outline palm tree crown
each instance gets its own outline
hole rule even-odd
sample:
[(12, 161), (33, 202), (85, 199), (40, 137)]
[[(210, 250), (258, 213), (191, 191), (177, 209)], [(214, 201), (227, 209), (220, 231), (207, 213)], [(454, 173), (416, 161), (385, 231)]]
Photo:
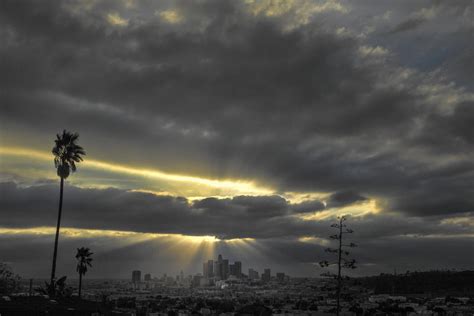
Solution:
[(91, 263), (93, 259), (92, 260), (91, 255), (94, 253), (91, 253), (89, 248), (82, 247), (77, 249), (76, 259), (78, 260), (76, 271), (81, 275), (85, 275), (86, 272), (88, 267), (92, 267)]
[(62, 134), (63, 135), (57, 134), (57, 138), (55, 141), (55, 145), (52, 150), (52, 152), (54, 155), (54, 163), (57, 170), (57, 175), (65, 180), (68, 177), (71, 171), (74, 172), (76, 171), (76, 164), (83, 160), (82, 156), (86, 154), (83, 148), (76, 143), (80, 134), (68, 132), (65, 129)]

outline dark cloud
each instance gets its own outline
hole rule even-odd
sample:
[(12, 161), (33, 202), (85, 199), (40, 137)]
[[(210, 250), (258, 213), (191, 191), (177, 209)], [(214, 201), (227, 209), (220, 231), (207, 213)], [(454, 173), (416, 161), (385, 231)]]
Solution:
[(412, 17), (402, 22), (397, 25), (391, 30), (390, 29), (389, 34), (393, 34), (405, 32), (413, 30), (419, 27), (425, 22), (427, 21), (427, 19), (423, 17)]
[[(299, 236), (312, 234), (316, 227), (310, 222), (305, 222), (295, 217), (298, 212), (306, 212), (308, 205), (318, 205), (322, 202), (316, 201), (293, 205), (278, 196), (237, 196), (227, 199), (206, 198), (192, 203), (183, 197), (157, 196), (149, 193), (133, 192), (115, 189), (83, 189), (67, 185), (65, 193), (69, 200), (65, 203), (64, 226), (84, 228), (118, 230), (157, 233), (169, 233), (193, 235), (209, 235), (218, 236), (223, 239), (242, 238), (265, 238), (281, 236)], [(22, 188), (10, 182), (0, 184), (1, 208), (12, 214), (2, 225), (9, 227), (25, 227), (50, 226), (55, 220), (58, 189), (56, 185), (38, 185)]]
[[(10, 60), (1, 66), (6, 89), (2, 96), (2, 125), (11, 130), (21, 130), (26, 143), (35, 147), (38, 142), (48, 142), (60, 125), (81, 132), (81, 139), (91, 155), (97, 158), (160, 168), (165, 170), (217, 177), (242, 177), (273, 186), (282, 191), (339, 191), (354, 187), (363, 196), (403, 199), (403, 189), (424, 181), (430, 181), (431, 173), (423, 171), (428, 163), (422, 156), (405, 157), (404, 153), (416, 146), (428, 150), (449, 148), (451, 140), (463, 137), (462, 131), (454, 129), (452, 134), (447, 134), (444, 148), (429, 142), (413, 143), (413, 132), (419, 141), (432, 135), (426, 128), (417, 135), (420, 123), (441, 131), (444, 123), (438, 119), (433, 102), (418, 93), (416, 85), (421, 78), (409, 78), (403, 83), (387, 80), (385, 73), (400, 71), (392, 65), (361, 62), (357, 56), (360, 43), (356, 38), (339, 36), (315, 24), (284, 32), (281, 20), (250, 16), (242, 7), (226, 1), (199, 3), (179, 2), (177, 8), (188, 20), (172, 27), (156, 17), (138, 21), (138, 17), (130, 16), (128, 27), (114, 27), (106, 23), (105, 15), (116, 10), (125, 16), (122, 8), (105, 3), (92, 15), (74, 13), (53, 1), (44, 6), (5, 4), (0, 22), (8, 30), (2, 33), (9, 41), (0, 51), (3, 60)], [(425, 195), (441, 196), (446, 193), (426, 189)], [(198, 29), (188, 27), (199, 20), (204, 24)], [(427, 79), (422, 79), (427, 86), (433, 83)], [(428, 207), (415, 213), (429, 212)], [(35, 142), (27, 135), (35, 134)]]
[[(112, 189), (82, 189), (66, 185), (62, 227), (70, 227), (156, 233), (160, 234), (213, 235), (222, 238), (257, 238), (243, 247), (223, 242), (216, 242), (214, 252), (223, 254), (233, 260), (242, 260), (246, 269), (250, 267), (261, 269), (268, 267), (296, 275), (319, 275), (314, 263), (325, 258), (324, 248), (328, 245), (333, 218), (315, 221), (303, 221), (292, 216), (293, 212), (306, 212), (323, 207), (316, 201), (291, 205), (279, 196), (262, 196), (258, 197), (238, 196), (231, 199), (206, 198), (192, 203), (183, 198)], [(397, 270), (453, 267), (466, 268), (472, 263), (456, 255), (460, 251), (465, 254), (472, 246), (473, 228), (469, 221), (445, 222), (446, 217), (430, 218), (378, 214), (349, 218), (348, 224), (355, 232), (349, 237), (360, 245), (354, 253), (361, 267), (357, 274), (373, 274), (396, 268)], [(104, 277), (127, 277), (131, 270), (138, 268), (157, 274), (166, 273), (178, 273), (181, 268), (187, 273), (196, 272), (201, 262), (205, 260), (206, 252), (200, 252), (184, 261), (175, 250), (177, 241), (167, 236), (141, 241), (128, 241), (126, 236), (119, 237), (111, 235), (71, 236), (67, 234), (61, 237), (60, 252), (60, 273), (67, 274), (74, 270), (73, 250), (80, 246), (90, 246), (95, 252), (95, 267), (92, 275)], [(44, 226), (53, 226), (55, 222), (58, 187), (49, 184), (21, 187), (13, 183), (1, 183), (0, 188), (0, 198), (3, 218), (2, 226), (14, 228)], [(53, 235), (37, 235), (32, 239), (28, 232), (0, 235), (2, 260), (11, 262), (18, 272), (27, 276), (46, 276), (50, 262), (44, 254), (51, 250)], [(344, 195), (344, 202), (357, 201), (356, 195)], [(465, 213), (460, 218), (468, 219), (473, 214)], [(32, 269), (31, 258), (38, 258)], [(301, 241), (300, 237), (316, 237)], [(386, 253), (387, 246), (392, 250)]]
[[(438, 224), (442, 217), (463, 216), (474, 210), (472, 164), (472, 60), (470, 16), (472, 1), (427, 1), (391, 4), (364, 2), (351, 8), (351, 18), (322, 14), (294, 28), (288, 28), (288, 16), (249, 15), (243, 2), (210, 0), (197, 2), (143, 3), (131, 8), (118, 1), (98, 1), (89, 9), (78, 2), (46, 1), (3, 1), (0, 13), (0, 61), (0, 85), (0, 119), (1, 141), (4, 145), (49, 149), (52, 136), (64, 127), (79, 132), (88, 156), (107, 161), (213, 178), (238, 178), (273, 187), (279, 192), (324, 192), (330, 195), (327, 201), (314, 200), (293, 204), (278, 196), (238, 196), (226, 199), (206, 198), (191, 202), (183, 198), (112, 189), (96, 190), (68, 186), (65, 210), (65, 226), (156, 232), (215, 235), (220, 237), (293, 238), (300, 236), (326, 236), (326, 222), (301, 221), (294, 215), (344, 206), (374, 199), (385, 214), (404, 213), (403, 221), (394, 223), (384, 216), (377, 220), (366, 216), (360, 230), (373, 232), (368, 238), (397, 236), (418, 231), (422, 234), (466, 232), (466, 228), (448, 227)], [(2, 183), (1, 208), (10, 214), (2, 225), (14, 227), (28, 227), (55, 223), (57, 188), (43, 183), (21, 188), (11, 183)], [(176, 10), (184, 19), (176, 24), (167, 23), (158, 13), (170, 9)], [(116, 13), (129, 23), (125, 26), (114, 26), (106, 21), (109, 13)], [(436, 13), (431, 24), (421, 10), (433, 7)], [(388, 29), (400, 36), (378, 36)], [(335, 32), (341, 25), (347, 28), (342, 32)], [(425, 216), (421, 222), (411, 219)]]
[[(137, 269), (160, 277), (163, 273), (176, 276), (182, 270), (186, 274), (201, 272), (202, 262), (210, 258), (203, 252), (198, 252), (195, 257), (188, 256), (183, 261), (178, 252), (169, 251), (172, 249), (181, 250), (183, 246), (165, 238), (124, 244), (122, 240), (98, 236), (93, 238), (71, 237), (62, 236), (59, 247), (58, 274), (76, 278), (75, 271), (76, 261), (74, 257), (76, 248), (84, 246), (94, 250), (94, 267), (88, 273), (88, 278), (130, 278), (131, 271)], [(357, 230), (353, 240), (359, 243), (359, 247), (353, 249), (353, 256), (357, 259), (359, 268), (351, 272), (352, 276), (361, 275), (368, 275), (395, 270), (399, 272), (432, 269), (471, 269), (474, 263), (471, 256), (460, 256), (459, 252), (464, 254), (474, 251), (472, 239), (464, 237), (440, 238), (402, 237), (375, 239), (360, 241)], [(243, 270), (246, 273), (250, 267), (259, 270), (270, 267), (273, 273), (282, 271), (293, 276), (317, 276), (324, 271), (315, 263), (328, 258), (324, 250), (326, 246), (303, 242), (293, 239), (263, 239), (249, 245), (250, 249), (229, 246), (222, 242), (216, 242), (214, 252), (209, 257), (215, 257), (220, 253), (231, 261), (240, 260), (243, 264)], [(44, 255), (52, 252), (53, 235), (36, 236), (15, 234), (17, 235), (0, 235), (0, 250), (3, 260), (8, 262), (14, 267), (14, 271), (26, 278), (48, 277), (51, 262), (49, 257)], [(35, 265), (31, 265), (33, 257)]]
[[(317, 200), (293, 204), (278, 196), (237, 196), (225, 199), (207, 198), (191, 202), (182, 197), (160, 196), (148, 193), (113, 189), (86, 189), (67, 185), (65, 191), (63, 226), (93, 229), (117, 230), (150, 233), (168, 233), (190, 235), (206, 235), (217, 236), (223, 239), (242, 238), (294, 238), (306, 236), (315, 236), (325, 239), (329, 233), (332, 218), (316, 221), (302, 220), (297, 215), (324, 209), (323, 203)], [(1, 208), (6, 216), (2, 223), (3, 227), (26, 227), (51, 226), (56, 222), (58, 185), (42, 184), (26, 187), (21, 187), (11, 182), (0, 183)], [(381, 216), (354, 217), (351, 221), (355, 228), (360, 231), (359, 236), (369, 239), (410, 234), (428, 235), (433, 234), (470, 234), (469, 227), (440, 226), (439, 219), (424, 221), (419, 218), (406, 218), (393, 215)], [(333, 194), (331, 201), (336, 196), (340, 204), (345, 206), (360, 201), (362, 197), (345, 192)]]
[(292, 205), (292, 210), (297, 213), (306, 213), (319, 211), (325, 209), (326, 207), (324, 203), (318, 200), (315, 200), (311, 201), (307, 201), (295, 204)]
[[(312, 190), (335, 191), (348, 186), (377, 185), (386, 182), (402, 187), (413, 179), (402, 170), (423, 162), (416, 159), (405, 161), (399, 156), (404, 146), (396, 147), (387, 154), (379, 151), (378, 147), (389, 142), (402, 141), (426, 109), (413, 87), (394, 89), (398, 82), (381, 87), (377, 84), (385, 75), (380, 71), (393, 71), (390, 67), (381, 70), (371, 64), (360, 64), (356, 57), (359, 44), (355, 38), (338, 36), (314, 24), (284, 33), (280, 21), (250, 16), (231, 2), (211, 2), (197, 3), (180, 2), (178, 8), (191, 20), (206, 17), (206, 27), (188, 31), (186, 24), (172, 28), (155, 19), (140, 23), (132, 19), (128, 28), (113, 28), (105, 23), (106, 5), (102, 5), (103, 15), (95, 17), (95, 24), (52, 3), (42, 7), (5, 4), (2, 21), (8, 28), (9, 44), (2, 51), (2, 57), (11, 61), (2, 72), (9, 88), (2, 96), (3, 125), (12, 129), (25, 128), (45, 139), (57, 131), (55, 126), (64, 125), (81, 132), (82, 138), (95, 157), (158, 166), (165, 169), (217, 176), (242, 176), (273, 184), (283, 190)], [(110, 146), (103, 152), (103, 144), (120, 138), (121, 146)], [(372, 194), (382, 188), (364, 188), (366, 194)], [(147, 148), (148, 155), (141, 155), (143, 146)]]
[(350, 190), (345, 190), (347, 191), (341, 191), (333, 193), (329, 198), (327, 207), (339, 207), (347, 205), (354, 203), (363, 201), (367, 200), (367, 198), (355, 192)]

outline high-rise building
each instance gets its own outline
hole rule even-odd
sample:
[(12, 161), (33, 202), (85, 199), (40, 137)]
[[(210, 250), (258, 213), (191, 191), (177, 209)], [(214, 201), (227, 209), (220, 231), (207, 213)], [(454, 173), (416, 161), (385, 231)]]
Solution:
[(141, 281), (141, 271), (137, 270), (133, 271), (132, 272), (132, 282), (135, 283), (140, 283)]
[(271, 269), (267, 268), (268, 269), (264, 269), (264, 273), (262, 275), (262, 281), (267, 282), (269, 282), (271, 278)]
[(225, 280), (228, 279), (229, 273), (229, 260), (227, 259), (223, 259), (222, 262), (222, 274), (221, 279)]
[(213, 261), (214, 260), (209, 260), (203, 263), (203, 276), (206, 278), (210, 278), (214, 277), (219, 280), (224, 280), (228, 279), (230, 275), (238, 277), (242, 277), (242, 263), (239, 261), (237, 261), (233, 264), (229, 264), (229, 259), (224, 259), (222, 255), (219, 253), (217, 260)]
[(206, 278), (212, 278), (214, 275), (214, 261), (212, 260), (208, 260), (208, 261), (203, 263), (203, 276)]
[(249, 278), (254, 280), (259, 279), (259, 273), (251, 268), (249, 268), (248, 273)]
[(278, 272), (277, 274), (276, 272), (276, 278), (278, 281), (279, 282), (284, 282), (286, 277), (285, 274), (285, 273)]
[(151, 274), (148, 274), (148, 273), (144, 275), (144, 281), (148, 282), (151, 281)]
[(240, 278), (242, 274), (242, 263), (240, 261), (236, 261), (235, 263), (234, 261), (234, 270), (235, 274), (234, 274), (235, 276)]
[(210, 277), (213, 277), (215, 273), (214, 272), (214, 261), (212, 260), (208, 260), (208, 273)]
[(232, 264), (229, 265), (229, 275), (234, 276), (238, 278), (240, 278), (242, 275), (242, 265), (240, 261), (237, 261)]
[(222, 279), (222, 261), (216, 260), (218, 261), (214, 261), (214, 267), (213, 272), (214, 270), (214, 276), (219, 279)]

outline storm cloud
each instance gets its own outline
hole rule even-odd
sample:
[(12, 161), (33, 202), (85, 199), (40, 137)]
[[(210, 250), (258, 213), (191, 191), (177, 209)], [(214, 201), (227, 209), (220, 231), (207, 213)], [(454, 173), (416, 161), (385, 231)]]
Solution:
[[(238, 179), (274, 189), (270, 195), (205, 196), (177, 186), (171, 191), (142, 179), (119, 179), (110, 175), (85, 171), (79, 185), (73, 183), (66, 188), (64, 226), (80, 228), (216, 236), (226, 241), (235, 238), (256, 238), (279, 245), (305, 237), (326, 238), (333, 217), (345, 210), (363, 209), (371, 202), (378, 211), (352, 219), (364, 238), (377, 249), (376, 239), (403, 245), (409, 241), (400, 236), (424, 236), (423, 243), (439, 238), (449, 245), (453, 239), (472, 240), (473, 226), (458, 224), (474, 212), (474, 157), (473, 152), (474, 92), (472, 84), (472, 1), (415, 1), (398, 5), (390, 2), (300, 1), (281, 7), (270, 1), (235, 1), (219, 0), (193, 1), (13, 1), (5, 0), (0, 11), (0, 85), (0, 146), (50, 150), (53, 135), (64, 128), (79, 132), (89, 157), (107, 162), (213, 179)], [(32, 162), (3, 157), (0, 163), (2, 178), (16, 181), (1, 183), (2, 226), (12, 228), (54, 225), (57, 187), (36, 181), (45, 174)], [(367, 254), (367, 262), (377, 261)], [(307, 220), (314, 214), (319, 220)]]
[[(278, 196), (235, 196), (231, 198), (207, 198), (191, 201), (183, 197), (169, 196), (159, 196), (152, 193), (128, 191), (117, 189), (90, 189), (67, 186), (64, 193), (67, 197), (63, 225), (67, 227), (124, 231), (161, 234), (165, 233), (202, 236), (216, 236), (222, 239), (249, 238), (267, 239), (272, 238), (289, 238), (310, 237), (327, 238), (331, 231), (330, 224), (334, 221), (331, 217), (313, 220), (303, 218), (310, 212), (326, 210), (323, 202), (317, 200), (294, 204)], [(4, 215), (2, 227), (21, 228), (48, 226), (55, 222), (57, 198), (57, 185), (45, 184), (26, 187), (22, 187), (10, 182), (0, 183), (0, 193), (2, 197), (0, 205)], [(434, 217), (426, 219), (422, 217), (407, 217), (394, 214), (390, 215), (371, 214), (351, 218), (351, 225), (358, 230), (358, 238), (370, 240), (385, 237), (394, 237), (408, 235), (426, 236), (431, 235), (468, 235), (473, 233), (473, 225), (457, 225), (449, 222), (447, 217)], [(351, 198), (352, 203), (345, 199), (345, 205), (353, 204), (356, 208), (358, 200)], [(469, 218), (471, 214), (465, 213), (451, 218)], [(332, 195), (329, 200), (334, 200)]]

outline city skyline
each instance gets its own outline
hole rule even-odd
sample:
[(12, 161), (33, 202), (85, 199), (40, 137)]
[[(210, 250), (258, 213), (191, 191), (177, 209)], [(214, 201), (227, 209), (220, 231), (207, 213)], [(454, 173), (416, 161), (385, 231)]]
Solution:
[(298, 277), (318, 277), (324, 270), (317, 263), (326, 258), (325, 248), (333, 246), (331, 226), (337, 216), (348, 215), (348, 224), (355, 232), (349, 237), (359, 246), (350, 251), (358, 264), (352, 276), (434, 269), (473, 270), (474, 264), (474, 223), (474, 114), (473, 57), (474, 5), (472, 1), (395, 1), (304, 0), (298, 1), (244, 0), (156, 1), (122, 0), (16, 1), (4, 0), (0, 12), (0, 60), (0, 85), (0, 259), (25, 278), (46, 278), (50, 275), (57, 220), (60, 183), (51, 150), (57, 135), (65, 130), (79, 134), (78, 143), (85, 151), (84, 161), (65, 179), (61, 229), (59, 236), (56, 276), (77, 277), (75, 251), (83, 246), (94, 252), (94, 265), (84, 278), (130, 278), (131, 271), (138, 270), (156, 275), (203, 272), (203, 263), (222, 254), (223, 258), (244, 263), (241, 271), (270, 269)]
[(167, 273), (163, 273), (160, 275), (142, 271), (140, 270), (132, 270), (131, 282), (134, 284), (146, 282), (155, 282), (158, 280), (166, 280), (168, 278), (175, 279), (181, 281), (185, 278), (192, 278), (199, 277), (205, 280), (200, 286), (213, 286), (216, 281), (237, 281), (242, 279), (261, 280), (267, 283), (273, 277), (281, 279), (287, 276), (290, 277), (283, 271), (274, 272), (273, 276), (270, 267), (265, 267), (261, 273), (252, 267), (248, 266), (248, 274), (244, 273), (243, 269), (244, 265), (241, 261), (235, 261), (232, 263), (219, 254), (216, 259), (208, 259), (207, 261), (203, 262), (202, 271), (195, 274), (191, 273), (184, 273), (183, 269), (175, 277)]

